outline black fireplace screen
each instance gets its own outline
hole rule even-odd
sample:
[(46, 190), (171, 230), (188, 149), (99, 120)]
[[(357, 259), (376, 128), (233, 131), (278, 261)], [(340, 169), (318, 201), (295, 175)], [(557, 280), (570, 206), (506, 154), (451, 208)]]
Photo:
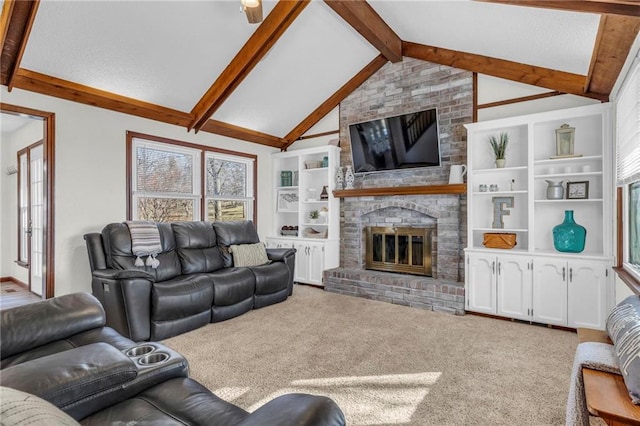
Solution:
[(431, 240), (432, 228), (404, 227), (367, 227), (366, 232), (366, 268), (369, 269), (432, 276), (431, 248)]

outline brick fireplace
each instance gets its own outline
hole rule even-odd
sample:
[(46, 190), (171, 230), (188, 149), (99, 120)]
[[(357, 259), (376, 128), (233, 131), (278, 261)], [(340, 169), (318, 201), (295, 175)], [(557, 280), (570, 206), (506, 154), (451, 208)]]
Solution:
[[(464, 313), (464, 276), (463, 249), (466, 245), (466, 195), (451, 194), (398, 195), (391, 191), (384, 195), (350, 197), (341, 199), (341, 238), (340, 267), (324, 272), (325, 290), (420, 308), (460, 314)], [(440, 133), (442, 167), (389, 171), (356, 176), (355, 188), (394, 188), (406, 186), (437, 185), (447, 184), (451, 164), (466, 164), (466, 133), (462, 125), (472, 121), (473, 91), (471, 73), (453, 68), (408, 58), (399, 63), (386, 65), (340, 104), (340, 142), (342, 167), (351, 164), (348, 130), (348, 124), (377, 118), (437, 107)], [(370, 270), (366, 269), (366, 230), (368, 226), (432, 228), (432, 277)]]

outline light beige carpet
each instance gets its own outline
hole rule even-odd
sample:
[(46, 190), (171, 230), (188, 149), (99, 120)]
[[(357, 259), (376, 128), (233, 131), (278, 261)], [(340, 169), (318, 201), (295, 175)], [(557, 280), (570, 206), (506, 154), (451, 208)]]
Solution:
[(576, 333), (470, 315), (458, 316), (421, 310), (325, 292), (319, 289), (296, 285), (293, 296), (285, 302), (254, 311), (225, 322), (213, 324), (164, 341), (166, 345), (180, 352), (189, 360), (192, 376), (221, 397), (251, 411), (278, 395), (290, 392), (304, 392), (331, 396), (344, 411), (349, 425), (496, 425), (521, 425), (564, 424), (565, 408), (572, 362), (577, 342)]

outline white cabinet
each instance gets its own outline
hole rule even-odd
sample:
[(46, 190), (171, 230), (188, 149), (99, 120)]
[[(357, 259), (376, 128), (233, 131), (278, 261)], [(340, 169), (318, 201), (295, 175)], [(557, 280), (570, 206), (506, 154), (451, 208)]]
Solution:
[(496, 314), (496, 290), (497, 286), (495, 277), (496, 259), (495, 255), (473, 254), (467, 254), (466, 285), (465, 293), (467, 300), (467, 309), (471, 311), (490, 314)]
[[(334, 172), (339, 162), (339, 148), (334, 146), (323, 146), (314, 148), (295, 150), (273, 154), (274, 190), (275, 209), (272, 235), (266, 238), (268, 247), (293, 247), (297, 249), (294, 281), (316, 285), (322, 285), (322, 274), (324, 270), (339, 266), (339, 199), (333, 197), (334, 181)], [(313, 218), (312, 212), (318, 212), (317, 218)]]
[(515, 256), (502, 255), (497, 257), (497, 315), (519, 319), (528, 320), (530, 316), (532, 276), (530, 262), (528, 258)]
[(523, 319), (528, 319), (530, 312), (531, 290), (531, 273), (528, 259), (515, 256), (478, 253), (468, 253), (467, 258), (466, 290), (467, 298), (467, 310), (484, 313)]
[(294, 277), (294, 281), (318, 285), (322, 285), (322, 275), (325, 268), (325, 244), (316, 242), (306, 241), (301, 241), (294, 244), (297, 251), (296, 256), (296, 267)]
[[(493, 309), (489, 300), (495, 297), (495, 315), (565, 326), (603, 328), (607, 309), (613, 305), (612, 281), (607, 276), (613, 261), (613, 199), (611, 106), (607, 103), (465, 125), (468, 131), (467, 218), (468, 241), (467, 254), (468, 309), (481, 312)], [(552, 229), (562, 222), (567, 209), (573, 211), (575, 221), (587, 229), (585, 248), (582, 253), (560, 253), (554, 249)], [(575, 128), (574, 156), (557, 156), (555, 131), (566, 123)], [(484, 233), (516, 233), (517, 246), (509, 251), (483, 247)], [(499, 136), (503, 131), (509, 134), (505, 168), (496, 168), (488, 140), (492, 136)], [(567, 182), (586, 182), (588, 193), (585, 198), (569, 198), (566, 194)], [(563, 181), (565, 196), (561, 199), (547, 199), (547, 181)], [(512, 200), (512, 206), (503, 208), (502, 228), (495, 219), (494, 197), (507, 197)], [(496, 258), (495, 288), (485, 284), (488, 268), (486, 256)], [(499, 262), (506, 255), (520, 257), (521, 262), (512, 259)]]
[(542, 323), (567, 326), (567, 322), (567, 269), (567, 264), (566, 260), (555, 260), (551, 258), (534, 259), (533, 273), (533, 301), (532, 306), (533, 312), (532, 321)]
[(568, 263), (568, 327), (581, 327), (602, 329), (606, 326), (607, 308), (607, 287), (613, 285), (609, 279), (608, 264), (604, 262), (589, 262), (576, 260)]

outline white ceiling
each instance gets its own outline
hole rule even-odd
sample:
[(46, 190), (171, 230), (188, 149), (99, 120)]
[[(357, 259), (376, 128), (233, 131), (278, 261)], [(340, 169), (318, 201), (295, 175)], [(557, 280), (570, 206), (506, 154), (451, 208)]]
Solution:
[[(189, 113), (258, 26), (248, 24), (237, 0), (187, 1), (71, 1), (41, 0), (21, 64), (23, 68)], [(504, 59), (573, 73), (586, 74), (591, 60), (600, 15), (465, 1), (431, 1), (369, 0), (370, 4), (403, 40)], [(368, 63), (379, 53), (321, 0), (314, 0), (298, 17), (266, 56), (213, 115), (215, 119), (280, 137), (284, 136)], [(275, 1), (264, 1), (265, 16), (274, 8)]]

